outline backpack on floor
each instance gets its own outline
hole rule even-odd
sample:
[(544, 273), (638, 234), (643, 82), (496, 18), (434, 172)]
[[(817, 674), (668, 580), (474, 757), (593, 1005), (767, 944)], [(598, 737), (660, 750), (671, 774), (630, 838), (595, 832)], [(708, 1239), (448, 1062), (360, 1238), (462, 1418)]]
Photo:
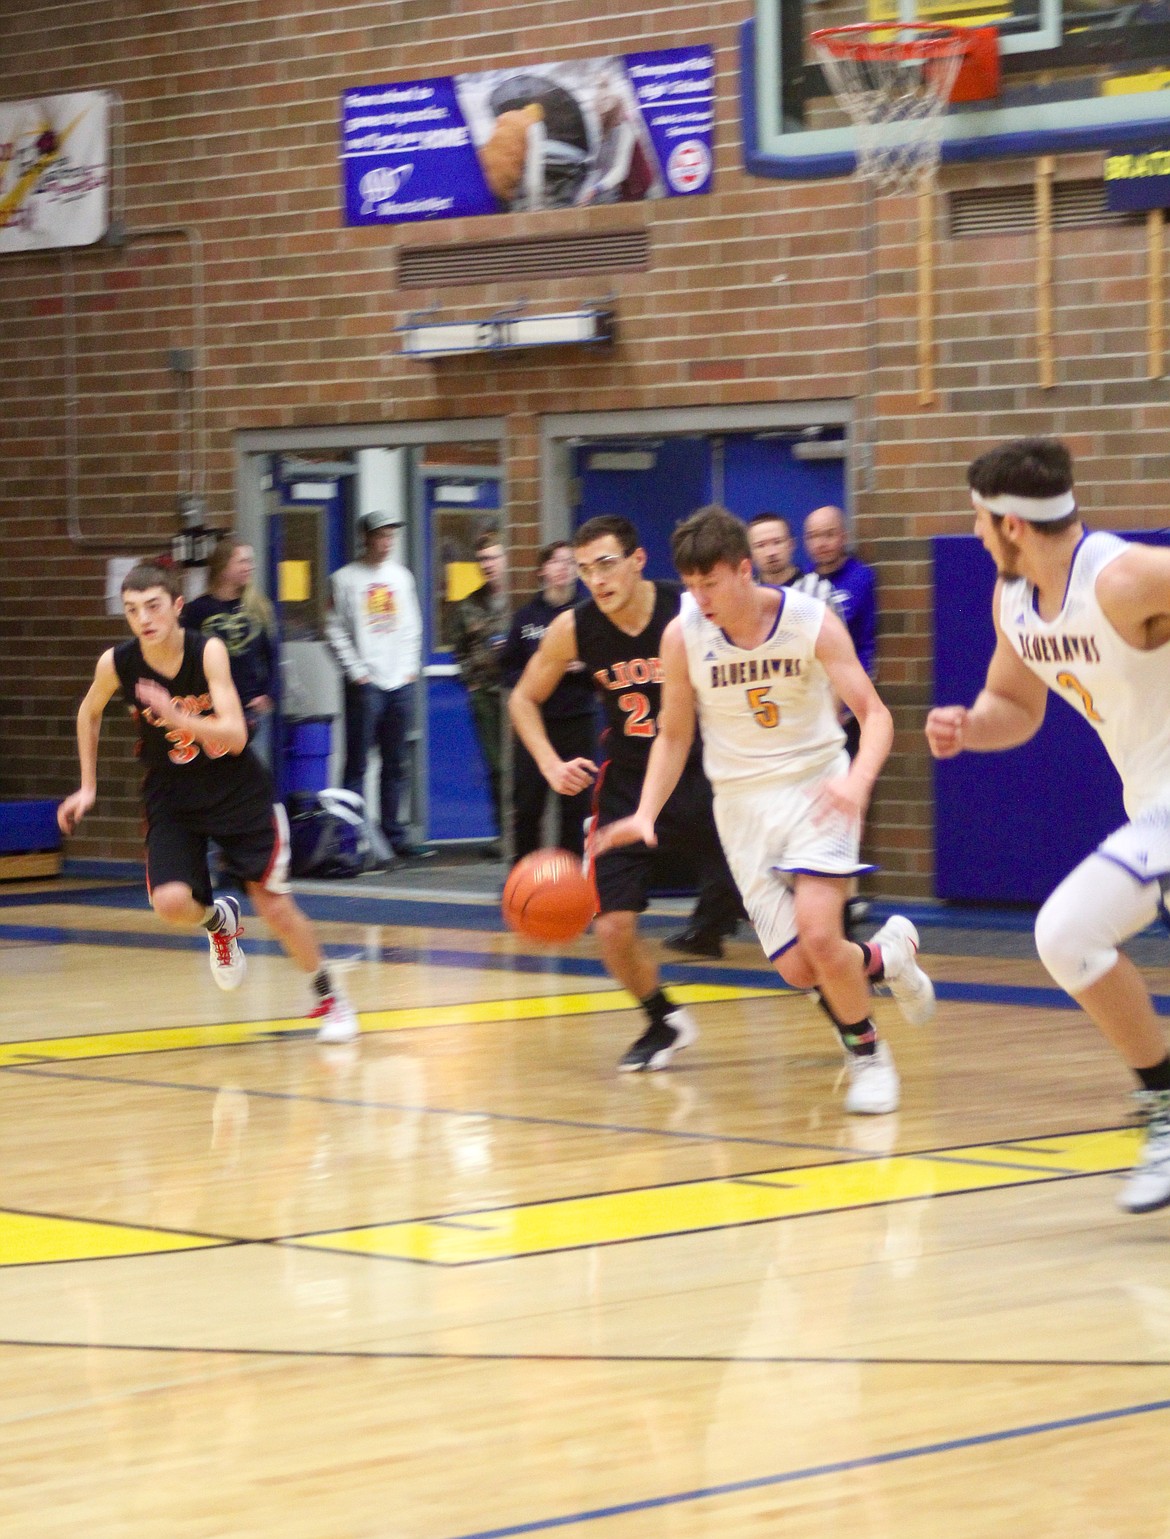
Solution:
[(291, 847), (290, 872), (294, 878), (344, 878), (358, 875), (365, 869), (370, 851), (363, 798), (355, 793), (336, 788), (327, 788), (316, 793), (295, 793), (289, 797), (289, 816)]

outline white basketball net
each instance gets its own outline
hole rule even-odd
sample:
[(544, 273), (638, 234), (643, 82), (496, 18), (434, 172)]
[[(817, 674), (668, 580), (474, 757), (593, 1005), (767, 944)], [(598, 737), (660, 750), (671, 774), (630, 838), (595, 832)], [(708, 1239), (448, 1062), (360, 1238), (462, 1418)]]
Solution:
[(920, 37), (923, 29), (900, 29), (893, 24), (875, 30), (858, 58), (854, 43), (844, 48), (812, 39), (812, 47), (839, 105), (847, 112), (856, 129), (857, 177), (873, 182), (877, 190), (899, 192), (915, 189), (934, 174), (941, 152), (941, 114), (950, 96), (966, 46), (962, 35), (940, 27), (928, 59), (907, 57), (906, 43)]

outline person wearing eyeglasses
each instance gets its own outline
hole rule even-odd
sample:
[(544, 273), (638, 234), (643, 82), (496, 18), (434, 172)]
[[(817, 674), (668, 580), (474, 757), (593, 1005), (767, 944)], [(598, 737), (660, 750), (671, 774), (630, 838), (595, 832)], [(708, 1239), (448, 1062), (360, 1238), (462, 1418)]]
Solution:
[[(633, 523), (617, 515), (600, 515), (582, 524), (574, 539), (578, 573), (591, 598), (555, 618), (512, 692), (508, 708), (514, 728), (549, 785), (564, 797), (594, 786), (594, 812), (598, 828), (631, 814), (639, 802), (644, 772), (657, 731), (662, 675), (660, 648), (663, 632), (679, 611), (682, 584), (645, 578), (646, 553)], [(646, 909), (657, 852), (640, 843), (599, 855), (593, 866), (600, 911), (595, 925), (606, 970), (640, 1002), (647, 1026), (618, 1064), (621, 1072), (659, 1071), (698, 1036), (694, 1017), (663, 990), (654, 954), (638, 926), (638, 915)], [(703, 874), (695, 922), (733, 928), (741, 905), (715, 830), (711, 795), (697, 745), (659, 822), (659, 850), (669, 859), (685, 858)], [(606, 758), (601, 766), (585, 756), (563, 759), (550, 741), (541, 708), (575, 664), (583, 664), (602, 703), (607, 725), (603, 740)]]

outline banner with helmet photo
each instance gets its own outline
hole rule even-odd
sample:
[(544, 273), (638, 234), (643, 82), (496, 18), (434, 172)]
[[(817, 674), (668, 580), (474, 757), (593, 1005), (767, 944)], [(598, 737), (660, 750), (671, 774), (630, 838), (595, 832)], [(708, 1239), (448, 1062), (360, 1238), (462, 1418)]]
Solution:
[(347, 225), (391, 223), (694, 195), (710, 192), (713, 166), (714, 54), (709, 46), (695, 46), (353, 88), (342, 96), (341, 147), (345, 217)]
[(90, 245), (104, 236), (108, 223), (110, 168), (110, 113), (108, 96), (102, 92), (79, 92), (29, 100), (0, 102), (0, 253)]

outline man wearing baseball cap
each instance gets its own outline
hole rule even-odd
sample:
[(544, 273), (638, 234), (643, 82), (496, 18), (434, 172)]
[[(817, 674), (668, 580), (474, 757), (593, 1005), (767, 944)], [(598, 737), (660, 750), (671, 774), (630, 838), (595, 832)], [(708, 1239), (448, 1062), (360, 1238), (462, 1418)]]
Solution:
[[(996, 643), (983, 688), (972, 706), (939, 706), (928, 715), (925, 734), (934, 758), (1008, 749), (1031, 739), (1043, 721), (1048, 690), (1064, 699), (1099, 736), (1122, 781), (1127, 822), (1078, 865), (1047, 899), (1036, 920), (1036, 943), (1040, 958), (1057, 983), (1077, 1001), (1134, 1074), (1139, 1109), (1147, 1131), (1142, 1155), (1116, 1199), (1124, 1211), (1140, 1213), (1170, 1205), (1170, 1057), (1145, 982), (1118, 946), (1156, 920), (1170, 882), (1170, 551), (1085, 529), (1077, 509), (1069, 450), (1054, 438), (1014, 439), (974, 460), (967, 474), (976, 515), (975, 532), (996, 564), (998, 577), (993, 604)], [(1054, 783), (1059, 787), (1061, 765), (1052, 765)]]
[(331, 607), (326, 629), (328, 641), (344, 673), (346, 749), (344, 788), (362, 795), (369, 752), (376, 745), (380, 759), (380, 822), (386, 840), (395, 855), (404, 858), (425, 852), (410, 844), (399, 816), (404, 750), (414, 711), (414, 686), (420, 670), (421, 620), (415, 582), (409, 570), (391, 557), (400, 517), (387, 511), (369, 511), (359, 519), (358, 528), (364, 545), (362, 556), (332, 574)]

